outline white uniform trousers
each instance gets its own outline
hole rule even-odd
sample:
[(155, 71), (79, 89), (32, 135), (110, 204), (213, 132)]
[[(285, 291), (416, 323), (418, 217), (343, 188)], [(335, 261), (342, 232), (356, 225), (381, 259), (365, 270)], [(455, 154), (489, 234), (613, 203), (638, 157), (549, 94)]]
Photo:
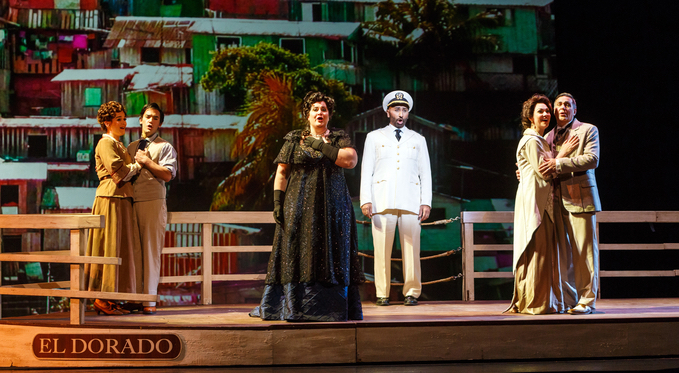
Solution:
[(403, 296), (419, 297), (421, 293), (420, 243), (421, 226), (418, 215), (409, 211), (392, 209), (372, 216), (372, 229), (375, 259), (374, 263), (375, 283), (377, 297), (389, 297), (391, 274), (391, 256), (396, 228), (398, 224), (399, 235), (402, 251), (404, 284), (403, 289)]
[(569, 278), (574, 280), (575, 289), (577, 293), (577, 303), (588, 306), (594, 309), (599, 286), (599, 255), (598, 244), (596, 234), (596, 217), (595, 212), (571, 213), (561, 206), (561, 214), (563, 222), (563, 229), (557, 226), (557, 234), (558, 244), (563, 247), (569, 247), (572, 254), (572, 273), (569, 273)]
[[(135, 270), (137, 293), (150, 294), (157, 294), (161, 265), (161, 255), (164, 244), (167, 216), (167, 211), (165, 199), (159, 199), (150, 201), (134, 202), (134, 210), (138, 229), (134, 229), (135, 251), (135, 261), (142, 265), (136, 265)], [(143, 306), (155, 306), (157, 302), (144, 302)]]

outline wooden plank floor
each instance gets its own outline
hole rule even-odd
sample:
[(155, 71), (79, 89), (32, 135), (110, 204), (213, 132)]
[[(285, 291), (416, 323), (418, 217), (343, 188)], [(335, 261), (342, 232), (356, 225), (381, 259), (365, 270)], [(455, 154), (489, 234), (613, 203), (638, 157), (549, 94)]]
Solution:
[[(380, 308), (369, 302), (364, 303), (364, 320), (335, 323), (292, 323), (280, 321), (265, 321), (247, 316), (254, 305), (221, 305), (159, 308), (157, 315), (96, 316), (93, 312), (87, 312), (85, 325), (70, 325), (66, 313), (0, 319), (0, 367), (44, 368), (49, 367), (73, 368), (116, 367), (265, 366), (330, 364), (491, 361), (539, 361), (565, 359), (609, 359), (679, 357), (679, 299), (662, 299), (606, 299), (598, 301), (596, 312), (587, 316), (562, 314), (533, 316), (502, 313), (509, 303), (505, 301), (447, 302), (424, 302), (414, 307), (398, 305)], [(49, 335), (57, 339), (71, 334), (77, 337), (125, 335), (145, 338), (170, 334), (177, 336), (181, 342), (181, 355), (171, 359), (114, 359), (105, 356), (85, 359), (41, 358), (34, 353), (38, 335)]]
[[(407, 307), (397, 303), (387, 307), (378, 307), (372, 302), (363, 302), (364, 319), (360, 321), (352, 321), (341, 323), (291, 323), (280, 321), (264, 321), (257, 318), (249, 317), (248, 313), (255, 305), (251, 304), (159, 307), (156, 315), (133, 314), (120, 316), (97, 315), (91, 311), (86, 313), (86, 325), (77, 327), (154, 328), (253, 328), (318, 327), (348, 325), (352, 327), (393, 325), (471, 323), (513, 323), (572, 322), (595, 322), (617, 320), (633, 321), (643, 319), (662, 318), (679, 319), (679, 298), (655, 298), (653, 299), (609, 299), (599, 300), (595, 312), (589, 315), (577, 315), (562, 314), (540, 315), (507, 314), (503, 312), (510, 302), (502, 301), (483, 301), (465, 302), (459, 301), (437, 302), (422, 302), (416, 307)], [(0, 324), (71, 327), (68, 323), (68, 312), (43, 315), (35, 315), (0, 319)]]

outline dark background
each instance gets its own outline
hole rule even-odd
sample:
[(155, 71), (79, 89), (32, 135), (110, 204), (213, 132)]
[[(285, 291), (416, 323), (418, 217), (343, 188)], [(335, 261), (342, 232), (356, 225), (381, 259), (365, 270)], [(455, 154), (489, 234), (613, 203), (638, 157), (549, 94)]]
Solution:
[[(603, 210), (679, 210), (677, 191), (678, 138), (679, 82), (679, 29), (678, 24), (679, 2), (668, 0), (641, 2), (602, 0), (555, 0), (552, 9), (555, 15), (557, 62), (559, 90), (572, 93), (577, 98), (579, 120), (596, 124), (600, 133), (600, 163), (596, 172)], [(600, 241), (604, 243), (678, 243), (679, 224), (601, 224)], [(679, 295), (679, 282), (676, 278), (634, 278), (602, 279), (602, 297), (671, 297)], [(676, 250), (636, 252), (606, 251), (601, 253), (601, 270), (630, 269), (676, 269), (679, 257)]]

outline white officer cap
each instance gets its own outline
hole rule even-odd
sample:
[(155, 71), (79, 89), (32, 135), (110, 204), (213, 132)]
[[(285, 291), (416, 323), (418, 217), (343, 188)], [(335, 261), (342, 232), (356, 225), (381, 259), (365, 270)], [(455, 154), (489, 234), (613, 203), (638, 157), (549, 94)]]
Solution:
[(383, 102), (383, 108), (386, 113), (389, 107), (396, 104), (404, 105), (408, 107), (408, 111), (412, 110), (413, 104), (413, 100), (411, 96), (407, 92), (399, 90), (397, 90), (389, 93), (384, 97)]

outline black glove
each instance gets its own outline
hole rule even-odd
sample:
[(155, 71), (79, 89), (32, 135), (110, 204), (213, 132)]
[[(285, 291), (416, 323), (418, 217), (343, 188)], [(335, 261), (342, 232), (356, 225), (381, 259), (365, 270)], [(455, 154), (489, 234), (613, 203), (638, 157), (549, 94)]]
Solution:
[(321, 139), (316, 139), (310, 136), (304, 140), (305, 145), (317, 150), (334, 162), (336, 162), (338, 156), (339, 148), (326, 143)]
[(273, 214), (275, 222), (282, 227), (284, 221), (283, 208), (283, 204), (285, 197), (285, 192), (281, 190), (274, 190), (274, 207)]

